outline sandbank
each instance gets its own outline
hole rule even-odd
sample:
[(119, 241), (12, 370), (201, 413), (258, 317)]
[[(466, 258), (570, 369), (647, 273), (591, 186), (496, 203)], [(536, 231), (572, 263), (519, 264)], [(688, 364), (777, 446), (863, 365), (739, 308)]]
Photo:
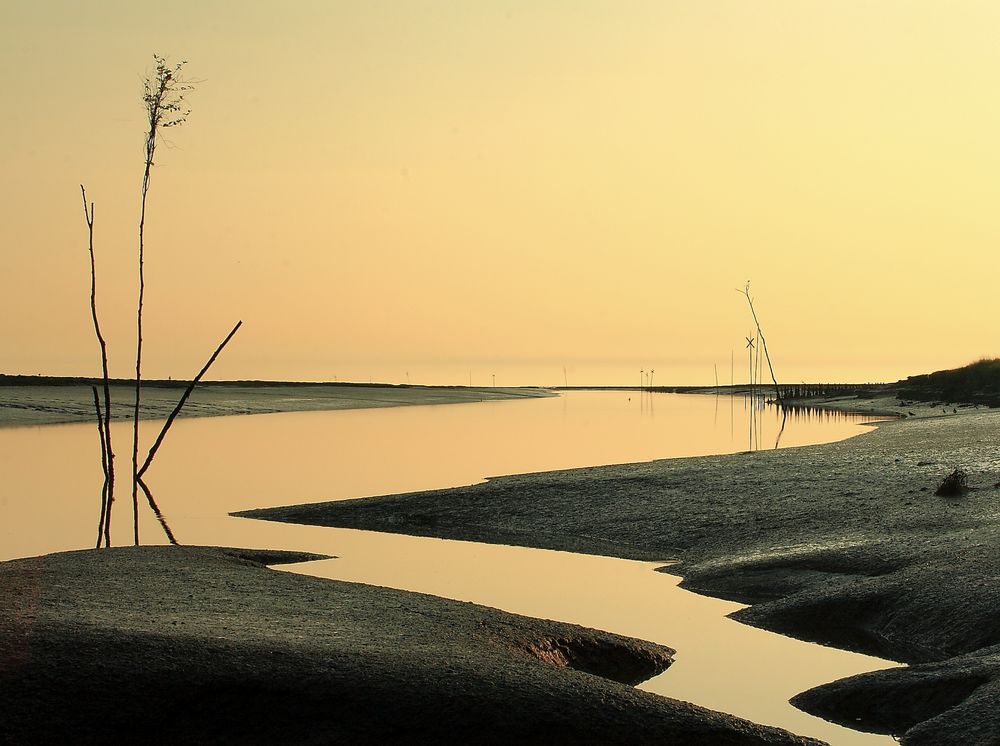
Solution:
[[(834, 400), (809, 404), (905, 415), (861, 436), (828, 445), (503, 477), (465, 488), (251, 511), (240, 515), (264, 519), (540, 547), (647, 560), (676, 559), (669, 572), (683, 574), (688, 589), (752, 605), (735, 616), (743, 622), (810, 640), (917, 665), (856, 677), (803, 694), (796, 703), (810, 711), (858, 728), (900, 735), (905, 744), (1000, 743), (1000, 652), (1000, 558), (1000, 412), (937, 404)], [(967, 470), (973, 490), (958, 498), (935, 497), (935, 487), (956, 466)]]
[(7, 743), (82, 743), (140, 741), (146, 743), (561, 743), (808, 744), (817, 742), (635, 689), (631, 685), (667, 668), (674, 652), (664, 646), (566, 624), (526, 618), (475, 605), (359, 584), (320, 579), (268, 569), (261, 562), (289, 562), (313, 557), (228, 549), (153, 546), (70, 552), (0, 563), (0, 741)]

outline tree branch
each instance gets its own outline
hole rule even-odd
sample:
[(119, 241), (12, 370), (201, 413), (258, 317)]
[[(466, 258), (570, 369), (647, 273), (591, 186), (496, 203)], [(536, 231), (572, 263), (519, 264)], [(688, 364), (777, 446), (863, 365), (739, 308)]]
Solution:
[[(114, 500), (115, 474), (114, 465), (114, 452), (112, 443), (110, 426), (111, 414), (111, 402), (109, 378), (107, 346), (99, 324), (96, 302), (96, 267), (94, 247), (94, 206), (92, 202), (88, 205), (84, 186), (80, 184), (81, 193), (88, 232), (88, 244), (91, 274), (91, 307), (93, 324), (101, 352), (104, 399), (104, 412), (102, 432), (102, 450), (104, 454), (105, 485), (101, 490), (107, 494), (102, 498), (102, 517), (105, 545), (110, 547), (110, 529), (111, 511)], [(98, 411), (99, 425), (101, 419)]]
[(215, 361), (221, 352), (242, 325), (242, 321), (238, 321), (193, 380), (188, 385), (174, 409), (165, 422), (159, 434), (153, 444), (142, 466), (137, 470), (137, 480), (141, 479), (150, 466), (155, 455), (163, 441), (167, 432), (178, 415), (197, 384)]

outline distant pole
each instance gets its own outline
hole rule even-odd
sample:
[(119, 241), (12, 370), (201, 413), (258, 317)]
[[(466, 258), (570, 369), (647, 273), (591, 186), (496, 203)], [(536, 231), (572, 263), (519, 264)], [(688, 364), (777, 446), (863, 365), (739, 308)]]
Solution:
[(568, 380), (567, 371), (565, 366), (563, 366), (564, 380), (564, 386), (568, 388)]
[(496, 386), (495, 377), (495, 373), (493, 373), (492, 376), (492, 384), (495, 389)]
[(649, 376), (649, 384), (650, 392), (652, 392), (653, 384), (653, 376), (655, 372), (655, 369), (651, 369)]
[(645, 370), (641, 368), (640, 373), (640, 394), (644, 390), (645, 384)]
[(765, 339), (758, 319), (752, 301), (749, 291), (749, 280), (745, 287), (741, 292), (747, 299), (757, 330), (760, 335), (761, 342), (772, 379), (779, 404), (783, 403), (781, 391), (776, 379), (769, 356)]
[(410, 383), (410, 380), (409, 373), (410, 372), (406, 371), (406, 375), (407, 385), (411, 384)]
[(718, 372), (717, 368), (717, 364), (718, 363), (714, 364), (715, 382), (715, 393), (717, 397), (719, 391)]

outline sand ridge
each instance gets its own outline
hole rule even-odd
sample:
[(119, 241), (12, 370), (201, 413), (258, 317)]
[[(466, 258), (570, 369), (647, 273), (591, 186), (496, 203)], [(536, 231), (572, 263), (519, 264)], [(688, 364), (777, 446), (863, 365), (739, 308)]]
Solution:
[[(843, 684), (870, 692), (874, 681), (921, 679), (922, 687), (899, 685), (885, 690), (907, 716), (885, 717), (884, 702), (869, 696), (860, 700), (867, 705), (838, 711), (837, 698), (819, 690), (799, 702), (807, 709), (873, 731), (904, 734), (904, 743), (1000, 743), (1000, 718), (995, 708), (975, 707), (976, 696), (994, 701), (1000, 674), (1000, 587), (992, 580), (1000, 575), (1000, 412), (908, 403), (905, 419), (883, 423), (876, 431), (834, 444), (701, 458), (679, 459), (497, 478), (466, 488), (252, 511), (241, 515), (257, 518), (541, 547), (638, 559), (677, 559), (669, 571), (683, 575), (688, 589), (753, 605), (736, 615), (741, 621), (809, 640), (914, 663), (938, 662), (936, 669), (905, 668)], [(933, 490), (956, 465), (968, 470), (973, 490), (959, 498), (936, 497)], [(968, 698), (928, 697), (936, 678), (942, 690), (961, 678)], [(948, 723), (927, 740), (922, 735), (930, 719)], [(898, 411), (898, 401), (868, 403), (878, 411)], [(987, 732), (985, 740), (967, 741), (963, 733)], [(937, 702), (922, 709), (912, 702)]]
[(652, 676), (670, 665), (673, 651), (663, 646), (561, 623), (526, 618), (467, 603), (358, 584), (319, 579), (265, 568), (257, 561), (291, 561), (310, 557), (192, 547), (135, 547), (63, 553), (0, 563), (0, 739), (2, 743), (95, 742), (303, 744), (348, 743), (566, 743), (809, 744), (815, 741), (637, 690), (625, 683)]

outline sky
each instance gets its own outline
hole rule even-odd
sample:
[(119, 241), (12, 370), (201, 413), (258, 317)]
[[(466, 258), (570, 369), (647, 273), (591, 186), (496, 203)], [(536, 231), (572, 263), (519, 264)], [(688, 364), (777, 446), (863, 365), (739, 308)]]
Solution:
[(0, 7), (0, 164), (0, 373), (98, 375), (101, 364), (89, 314), (89, 263), (79, 184), (95, 203), (99, 311), (111, 349), (112, 375), (129, 376), (134, 368), (137, 228), (145, 126), (140, 90), (155, 53), (186, 64), (191, 115), (158, 146), (147, 207), (144, 376), (191, 378), (238, 318), (245, 324), (213, 369), (210, 378), (377, 381), (455, 384), (638, 384), (641, 370), (654, 369), (656, 385), (746, 381), (744, 339), (754, 328), (741, 288), (749, 281), (779, 381), (886, 381), (998, 355), (1000, 222), (1000, 3), (956, 0), (677, 0), (449, 0), (84, 2), (6, 0)]

